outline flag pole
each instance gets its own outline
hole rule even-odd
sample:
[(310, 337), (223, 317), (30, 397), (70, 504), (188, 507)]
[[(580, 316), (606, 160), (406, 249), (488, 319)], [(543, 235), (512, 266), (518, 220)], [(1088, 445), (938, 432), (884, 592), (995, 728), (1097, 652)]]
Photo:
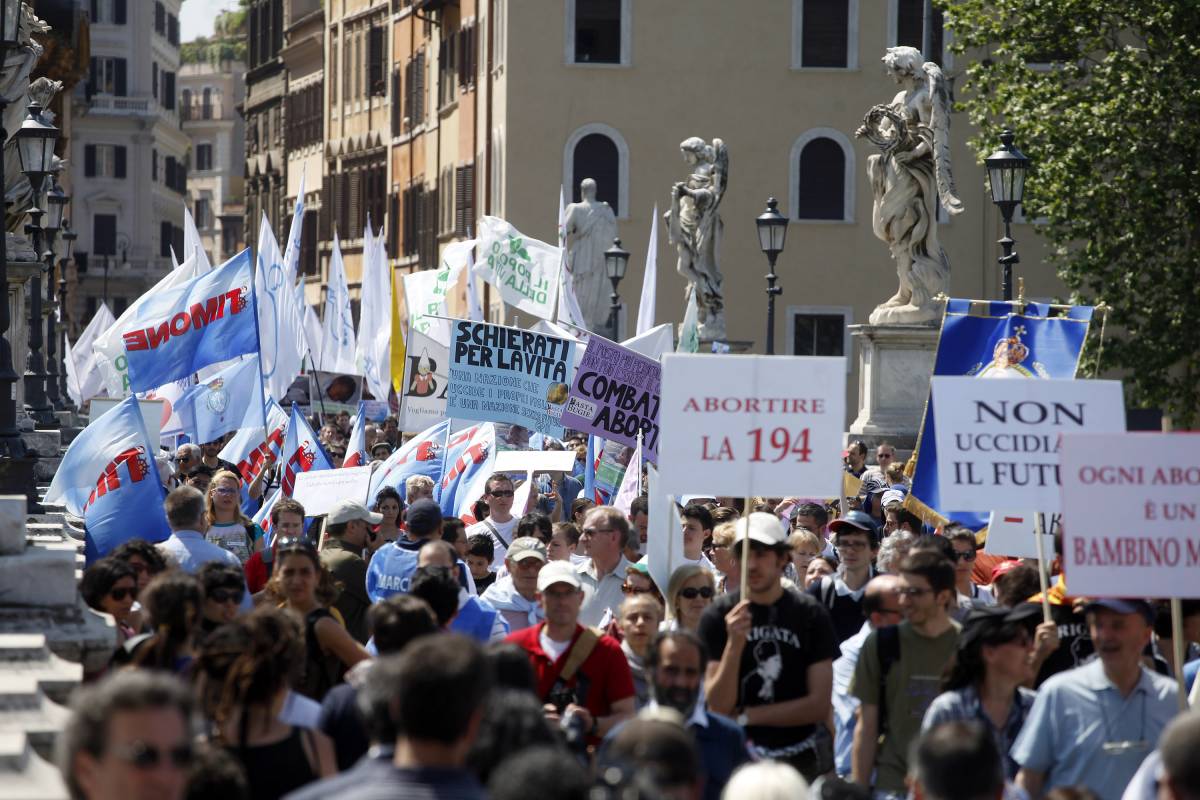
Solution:
[[(327, 414), (323, 401), (323, 397), (320, 385), (316, 366), (311, 354), (311, 348), (308, 353), (309, 363), (313, 371), (312, 379), (316, 384), (318, 401), (321, 411), (321, 419), (323, 425)], [(310, 399), (310, 409), (311, 407), (311, 397)]]
[(637, 496), (643, 495), (642, 477), (643, 467), (642, 465), (645, 459), (645, 455), (643, 449), (643, 431), (639, 428), (637, 435), (637, 451), (639, 456), (639, 460), (636, 478)]
[[(750, 532), (751, 496), (747, 495), (744, 500), (744, 518), (746, 523), (745, 534), (742, 544), (741, 555), (739, 593), (739, 599), (743, 601), (749, 599), (748, 586), (748, 571), (750, 544)], [(799, 576), (802, 585), (804, 576)]]
[(263, 436), (264, 446), (269, 447), (269, 433), (265, 402), (267, 391), (265, 375), (263, 369), (263, 364), (260, 329), (257, 308), (257, 291), (252, 280), (251, 291), (252, 302), (254, 307), (254, 318), (256, 341), (258, 345), (258, 369), (260, 380), (260, 411), (263, 430)]
[(595, 497), (594, 491), (595, 483), (595, 444), (593, 435), (589, 434), (587, 440), (587, 451), (584, 476), (585, 478), (584, 493), (588, 500), (594, 501)]
[(1048, 576), (1046, 566), (1044, 539), (1044, 525), (1042, 516), (1040, 512), (1034, 512), (1036, 551), (1038, 562), (1038, 569), (1041, 591), (1043, 618), (1043, 622), (1051, 622), (1052, 619), (1048, 593)]

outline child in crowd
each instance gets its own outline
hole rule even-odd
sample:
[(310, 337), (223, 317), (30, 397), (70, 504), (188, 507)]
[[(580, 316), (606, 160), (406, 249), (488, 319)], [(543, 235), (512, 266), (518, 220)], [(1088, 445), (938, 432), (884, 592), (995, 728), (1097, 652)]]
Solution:
[(496, 580), (496, 574), (490, 570), (495, 554), (495, 545), (490, 535), (486, 534), (472, 534), (467, 540), (467, 548), (466, 561), (476, 586), (477, 593), (481, 594)]

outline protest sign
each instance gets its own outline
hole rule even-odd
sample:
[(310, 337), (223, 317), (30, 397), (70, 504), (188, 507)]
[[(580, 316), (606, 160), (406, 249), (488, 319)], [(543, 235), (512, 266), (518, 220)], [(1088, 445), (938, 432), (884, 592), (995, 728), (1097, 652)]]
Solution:
[(632, 461), (636, 446), (628, 446), (616, 441), (604, 440), (596, 468), (593, 487), (596, 501), (608, 505), (615, 496), (624, 478), (628, 466)]
[(562, 249), (523, 235), (504, 219), (485, 215), (479, 222), (479, 259), (472, 270), (498, 289), (503, 300), (521, 311), (533, 314), (544, 319), (551, 319), (555, 308), (562, 257)]
[(346, 468), (303, 472), (296, 475), (292, 498), (303, 504), (306, 516), (318, 516), (329, 513), (341, 500), (353, 500), (365, 502), (369, 492), (372, 470), (370, 466)]
[(352, 414), (357, 413), (359, 403), (362, 398), (363, 384), (363, 376), (331, 372), (315, 371), (310, 374), (310, 408), (312, 412), (320, 412), (324, 414), (336, 414), (342, 411)]
[(496, 472), (565, 472), (569, 474), (575, 464), (575, 453), (571, 451), (501, 451), (496, 454), (495, 468)]
[[(993, 511), (990, 515), (984, 551), (990, 554), (1018, 558), (1039, 558), (1035, 536), (1035, 515), (1031, 512), (1007, 512)], [(1054, 553), (1053, 534), (1060, 529), (1060, 514), (1046, 516), (1043, 528), (1043, 553)]]
[(1200, 564), (1200, 459), (1196, 435), (1139, 433), (1131, 434), (1081, 434), (1062, 437), (1062, 499), (1064, 538), (1064, 568), (1069, 576), (1072, 595), (1187, 598), (1196, 596), (1196, 571)]
[(423, 430), (446, 418), (449, 356), (449, 348), (432, 337), (418, 331), (414, 328), (410, 332), (406, 355), (407, 361), (399, 421), (400, 430), (411, 431)]
[(661, 432), (659, 447), (661, 491), (676, 495), (702, 493), (724, 496), (838, 496), (841, 478), (840, 450), (845, 420), (845, 359), (840, 357), (811, 357), (675, 354), (663, 355)]
[(573, 363), (574, 342), (559, 337), (487, 323), (455, 320), (452, 326), (450, 377), (446, 414), (451, 417), (481, 421), (518, 424), (537, 432), (557, 437), (562, 437), (561, 414), (569, 393), (570, 370)]
[(1125, 416), (1121, 385), (1118, 381), (1024, 380), (984, 380), (960, 376), (934, 376), (931, 381), (932, 400), (936, 411), (939, 486), (943, 511), (989, 511), (996, 508), (1059, 512), (1059, 458), (1060, 434), (1083, 432), (1124, 432)]
[(562, 418), (562, 425), (632, 447), (636, 446), (638, 431), (643, 433), (643, 455), (648, 461), (657, 462), (659, 427), (661, 368), (658, 362), (599, 336), (592, 336), (576, 375)]

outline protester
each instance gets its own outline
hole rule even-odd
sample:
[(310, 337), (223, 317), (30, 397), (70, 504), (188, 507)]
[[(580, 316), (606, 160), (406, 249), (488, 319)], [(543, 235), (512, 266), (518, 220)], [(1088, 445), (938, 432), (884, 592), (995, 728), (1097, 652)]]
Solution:
[(207, 496), (213, 476), (215, 475), (217, 470), (212, 469), (202, 464), (186, 473), (184, 482), (180, 485), (185, 485), (196, 489), (202, 493), (202, 495)]
[(815, 532), (805, 528), (797, 528), (789, 535), (788, 544), (790, 548), (790, 563), (798, 584), (804, 583), (808, 568), (812, 561), (822, 553), (823, 543)]
[(402, 530), (400, 520), (404, 504), (397, 490), (389, 486), (384, 486), (379, 489), (371, 510), (381, 516), (380, 521), (373, 526), (368, 539), (368, 547), (372, 553), (387, 543), (394, 541), (402, 535)]
[(664, 709), (650, 716), (640, 716), (622, 725), (620, 730), (609, 740), (600, 760), (599, 767), (602, 773), (609, 765), (626, 766), (635, 770), (641, 784), (647, 784), (661, 797), (698, 797), (702, 779), (701, 764), (694, 739), (683, 726), (683, 719), (672, 709)]
[(216, 797), (222, 800), (253, 800), (250, 794), (249, 783), (239, 762), (224, 749), (202, 742), (195, 746), (191, 765), (187, 776), (183, 800), (211, 800)]
[(207, 526), (205, 537), (207, 541), (235, 554), (241, 564), (245, 563), (252, 553), (262, 548), (264, 539), (262, 529), (243, 513), (241, 507), (241, 480), (236, 472), (221, 470), (214, 475), (207, 496), (206, 520)]
[(512, 689), (495, 689), (488, 698), (476, 737), (466, 757), (467, 767), (479, 781), (486, 782), (499, 772), (507, 768), (507, 759), (527, 748), (541, 746), (562, 747), (562, 741), (547, 722), (544, 711), (536, 696), (527, 691)]
[(1028, 600), (1040, 592), (1040, 583), (1036, 566), (1015, 561), (1004, 561), (993, 568), (991, 579), (991, 587), (998, 605), (1012, 607)]
[(821, 578), (808, 591), (829, 610), (839, 642), (846, 640), (860, 631), (866, 619), (862, 604), (863, 594), (868, 583), (875, 574), (871, 564), (878, 549), (878, 527), (870, 516), (860, 511), (853, 511), (828, 525), (840, 562), (835, 575)]
[(585, 560), (576, 555), (582, 531), (572, 522), (556, 522), (553, 526), (553, 533), (551, 541), (547, 548), (548, 559), (554, 561), (560, 560), (581, 563)]
[[(442, 533), (442, 540), (452, 545), (455, 549), (458, 560), (465, 560), (467, 553), (468, 544), (465, 530), (467, 525), (458, 517), (449, 516), (443, 518)], [(477, 592), (482, 591), (477, 586)]]
[(692, 564), (686, 564), (675, 569), (668, 582), (667, 599), (667, 609), (668, 629), (680, 629), (694, 632), (698, 630), (703, 613), (712, 604), (715, 593), (713, 573), (704, 567)]
[[(456, 611), (449, 629), (483, 642), (504, 640), (509, 632), (509, 625), (497, 609), (488, 602), (469, 592), (461, 585), (457, 571), (457, 554), (453, 547), (443, 541), (435, 540), (425, 542), (418, 554), (418, 567), (443, 567), (453, 576), (456, 592)], [(514, 541), (513, 548), (518, 547)]]
[(424, 499), (433, 500), (434, 488), (434, 481), (429, 477), (425, 475), (410, 475), (405, 482), (405, 497), (407, 504), (411, 505), (419, 500)]
[[(584, 520), (588, 512), (597, 505), (594, 501), (588, 498), (580, 497), (571, 503), (571, 517), (569, 521), (577, 526), (582, 532), (584, 525)], [(583, 556), (587, 553), (579, 553)]]
[(548, 546), (553, 536), (553, 525), (548, 515), (538, 512), (530, 512), (521, 517), (514, 532), (515, 538), (530, 537), (536, 538)]
[(214, 474), (221, 471), (229, 471), (237, 475), (238, 470), (236, 465), (219, 457), (225, 443), (223, 437), (211, 442), (200, 444), (202, 458), (201, 465), (213, 471)]
[(621, 647), (629, 667), (635, 690), (636, 705), (639, 710), (649, 701), (649, 686), (643, 663), (650, 643), (663, 620), (663, 608), (653, 597), (646, 594), (633, 594), (627, 596), (616, 618), (622, 634)]
[(849, 691), (861, 702), (852, 753), (852, 774), (854, 782), (899, 797), (905, 792), (909, 748), (919, 733), (921, 721), (938, 688), (938, 677), (956, 649), (959, 629), (947, 612), (954, 599), (955, 575), (953, 565), (938, 552), (913, 552), (900, 566), (899, 605), (906, 619), (898, 625), (881, 628), (871, 633), (864, 642)]
[(884, 510), (884, 532), (888, 535), (898, 532), (905, 532), (914, 536), (920, 536), (923, 530), (923, 524), (920, 518), (902, 506), (893, 506)]
[(202, 455), (200, 447), (193, 443), (183, 443), (177, 449), (173, 460), (175, 467), (174, 486), (182, 485), (188, 474), (194, 469), (201, 464)]
[(173, 676), (146, 671), (123, 671), (78, 690), (71, 700), (71, 715), (57, 741), (56, 761), (72, 800), (126, 800), (143, 797), (161, 800), (178, 800), (183, 797), (188, 768), (194, 756), (189, 724), (192, 710), (191, 692)]
[[(374, 554), (368, 567), (366, 584), (368, 596), (375, 602), (393, 594), (410, 590), (409, 583), (417, 564), (420, 549), (426, 541), (442, 539), (443, 516), (437, 503), (428, 499), (420, 499), (409, 506), (406, 516), (406, 536), (383, 546)], [(476, 592), (475, 585), (464, 562), (457, 561), (460, 584), (470, 592)]]
[(1024, 687), (1034, 679), (1032, 629), (1041, 615), (1041, 608), (1032, 604), (1024, 604), (1013, 609), (997, 606), (976, 607), (965, 617), (956, 652), (941, 685), (942, 693), (933, 700), (923, 718), (922, 730), (927, 731), (944, 723), (956, 721), (977, 721), (993, 736), (998, 752), (1003, 755), (1005, 777), (1010, 780), (1016, 777), (1018, 765), (1008, 754), (1027, 718), (1034, 699), (1034, 692)]
[(756, 756), (785, 761), (810, 778), (823, 774), (833, 768), (832, 745), (824, 724), (831, 711), (832, 661), (839, 653), (829, 614), (813, 597), (783, 588), (781, 580), (789, 559), (788, 536), (773, 514), (756, 512), (738, 523), (738, 537), (732, 549), (736, 569), (740, 567), (745, 540), (750, 540), (746, 595), (722, 595), (702, 614), (699, 635), (716, 659), (707, 666), (706, 684), (709, 709), (733, 717), (745, 730)]
[(161, 553), (151, 544), (142, 538), (133, 538), (125, 541), (111, 552), (110, 556), (129, 565), (136, 575), (137, 587), (140, 593), (147, 586), (152, 578), (163, 572), (167, 569), (167, 564)]
[(580, 622), (588, 626), (600, 625), (605, 618), (614, 616), (623, 599), (622, 587), (626, 570), (632, 563), (623, 555), (623, 545), (630, 532), (628, 520), (618, 509), (610, 506), (597, 506), (588, 511), (583, 530), (584, 537), (589, 541), (590, 559), (576, 568), (583, 586), (588, 587), (589, 593), (580, 613)]
[(649, 573), (648, 565), (642, 561), (626, 568), (625, 580), (622, 586), (622, 591), (626, 596), (647, 594), (653, 597), (659, 604), (665, 608), (665, 599), (652, 579)]
[(848, 448), (843, 453), (846, 471), (855, 477), (862, 478), (866, 470), (867, 449), (865, 443), (860, 440), (856, 440), (850, 444)]
[(584, 599), (582, 575), (567, 562), (552, 562), (542, 568), (537, 579), (538, 598), (546, 621), (512, 634), (508, 640), (527, 652), (537, 680), (537, 695), (545, 705), (547, 717), (556, 727), (566, 718), (567, 724), (579, 726), (574, 730), (594, 742), (616, 724), (632, 715), (635, 707), (634, 687), (628, 665), (619, 645), (613, 640), (579, 624), (579, 618)]
[(979, 604), (990, 605), (996, 602), (990, 590), (973, 582), (972, 575), (978, 547), (975, 535), (971, 530), (963, 526), (952, 523), (944, 527), (943, 536), (948, 539), (954, 550), (957, 598), (960, 606), (966, 608)]
[(314, 546), (305, 539), (279, 539), (277, 553), (278, 566), (268, 586), (271, 592), (284, 600), (281, 606), (303, 623), (304, 645), (301, 676), (295, 684), (295, 690), (319, 703), (329, 689), (341, 680), (347, 668), (370, 657), (365, 648), (348, 633), (336, 608), (330, 609), (338, 591), (331, 574), (323, 565)]
[(205, 501), (202, 493), (192, 487), (180, 487), (170, 492), (164, 502), (164, 509), (172, 534), (157, 547), (167, 562), (193, 575), (205, 562), (220, 561), (242, 568), (242, 561), (235, 554), (206, 540), (203, 531), (206, 525)]
[(1117, 800), (1178, 709), (1178, 691), (1175, 682), (1144, 667), (1141, 655), (1151, 639), (1154, 619), (1152, 606), (1141, 600), (1096, 599), (1087, 605), (1085, 613), (1098, 659), (1050, 678), (1039, 689), (1025, 726), (1011, 749), (1011, 756), (1020, 766), (1016, 783), (1034, 798), (1056, 787), (1083, 784), (1104, 800)]
[(916, 538), (914, 534), (906, 530), (898, 530), (886, 536), (882, 541), (876, 559), (876, 569), (878, 573), (897, 574), (900, 563), (907, 557)]
[[(1154, 635), (1151, 643), (1153, 667), (1160, 675), (1171, 677), (1175, 675), (1175, 664), (1170, 605), (1169, 601), (1161, 601), (1156, 604), (1155, 611)], [(1200, 657), (1200, 599), (1181, 599), (1180, 604), (1180, 611), (1182, 622), (1184, 664)]]
[(486, 533), (478, 533), (468, 537), (466, 561), (478, 592), (485, 592), (497, 579), (497, 574), (492, 568), (495, 555), (495, 542), (493, 537)]
[(371, 602), (366, 591), (367, 564), (362, 555), (370, 539), (370, 526), (380, 524), (383, 518), (381, 514), (368, 511), (363, 504), (352, 500), (341, 500), (333, 506), (326, 519), (325, 538), (320, 551), (321, 563), (341, 585), (333, 606), (339, 613), (347, 631), (359, 642), (365, 644), (368, 638), (366, 615)]
[(512, 480), (504, 473), (495, 473), (486, 480), (484, 491), (484, 499), (488, 509), (487, 517), (466, 528), (468, 537), (482, 532), (493, 537), (494, 547), (493, 568), (498, 569), (503, 562), (505, 553), (514, 536), (514, 531), (518, 521), (512, 513), (515, 492)]
[[(195, 655), (195, 636), (200, 630), (200, 622), (204, 601), (203, 586), (195, 576), (175, 571), (169, 571), (153, 579), (142, 596), (148, 617), (150, 633), (128, 641), (114, 660), (137, 667), (167, 671), (183, 676), (189, 674)], [(237, 570), (231, 565), (219, 565), (231, 570)]]
[(704, 554), (702, 548), (706, 539), (711, 539), (713, 532), (713, 522), (711, 514), (705, 506), (697, 504), (692, 504), (683, 508), (680, 512), (683, 538), (683, 552), (681, 561), (706, 568), (712, 573), (716, 573), (716, 567)]
[(1194, 710), (1176, 717), (1166, 729), (1160, 742), (1158, 753), (1160, 766), (1155, 781), (1158, 787), (1158, 797), (1164, 800), (1195, 800), (1200, 797), (1200, 760), (1196, 756), (1200, 749), (1200, 711)]
[(911, 775), (911, 788), (913, 800), (1000, 800), (1005, 790), (1002, 755), (985, 724), (978, 721), (959, 720), (941, 723), (925, 730), (914, 747)]
[(717, 575), (717, 590), (719, 594), (737, 591), (740, 574), (732, 568), (733, 561), (730, 549), (736, 535), (736, 522), (726, 522), (718, 524), (714, 521), (714, 526), (712, 538), (712, 545), (709, 557), (716, 569)]
[(457, 614), (461, 587), (458, 583), (452, 569), (444, 566), (427, 564), (414, 569), (409, 586), (409, 594), (425, 601), (433, 611), (439, 628), (443, 631), (448, 631)]
[(836, 559), (829, 556), (819, 555), (810, 561), (806, 572), (803, 578), (803, 586), (806, 591), (811, 591), (820, 584), (823, 579), (831, 578), (837, 573), (838, 563)]
[(802, 775), (786, 763), (777, 761), (764, 761), (758, 763), (746, 764), (735, 772), (721, 796), (722, 800), (807, 800), (811, 797), (808, 783)]
[(634, 498), (631, 502), (628, 517), (632, 530), (636, 532), (636, 542), (638, 553), (645, 553), (648, 539), (649, 515), (649, 498), (644, 494)]
[(575, 758), (556, 746), (533, 746), (514, 755), (504, 762), (503, 769), (495, 770), (488, 784), (488, 794), (492, 800), (526, 800), (530, 798), (541, 798), (559, 800), (591, 800), (591, 783), (587, 769)]
[(202, 587), (203, 595), (203, 603), (198, 635), (202, 637), (210, 633), (218, 627), (232, 621), (238, 615), (246, 590), (243, 573), (231, 565), (218, 562), (211, 562), (202, 566), (197, 575)]
[(244, 570), (248, 591), (256, 595), (264, 590), (273, 572), (278, 541), (288, 539), (297, 539), (303, 537), (305, 512), (302, 505), (291, 498), (279, 498), (271, 509), (270, 515), (272, 535), (272, 546), (254, 553), (244, 566)]
[[(505, 564), (508, 573), (502, 578), (492, 583), (482, 592), (481, 599), (497, 609), (512, 633), (538, 624), (545, 616), (537, 599), (537, 576), (548, 561), (547, 549), (540, 541), (532, 537), (523, 537), (513, 541), (506, 555)], [(490, 547), (491, 539), (483, 534), (480, 538)]]
[(140, 626), (134, 627), (133, 607), (138, 595), (136, 572), (124, 561), (111, 556), (96, 561), (85, 570), (79, 586), (80, 594), (90, 608), (113, 616), (118, 632), (118, 645), (139, 633)]

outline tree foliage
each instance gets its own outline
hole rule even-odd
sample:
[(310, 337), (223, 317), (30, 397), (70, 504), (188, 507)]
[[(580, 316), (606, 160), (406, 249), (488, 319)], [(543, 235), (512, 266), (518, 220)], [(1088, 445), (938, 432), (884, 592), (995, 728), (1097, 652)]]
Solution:
[(1195, 0), (939, 0), (954, 38), (954, 51), (969, 61), (956, 101), (985, 135), (971, 143), (982, 158), (998, 146), (996, 133), (1003, 124), (1014, 129), (1017, 145), (1032, 161), (1023, 204), (1026, 217), (1046, 219), (1039, 231), (1048, 242), (1051, 261), (1077, 302), (1106, 301), (1112, 309), (1101, 367), (1122, 369), (1132, 403), (1162, 407), (1180, 428), (1200, 423), (1200, 3)]

